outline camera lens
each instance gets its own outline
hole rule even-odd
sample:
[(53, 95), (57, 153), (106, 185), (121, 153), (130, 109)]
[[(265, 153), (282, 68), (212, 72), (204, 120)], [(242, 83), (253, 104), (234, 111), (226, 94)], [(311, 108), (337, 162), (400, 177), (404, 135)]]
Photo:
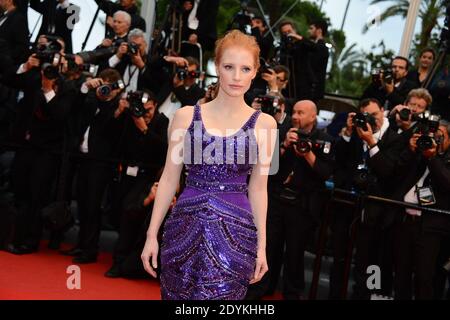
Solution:
[(406, 109), (403, 109), (398, 112), (399, 114), (400, 119), (403, 121), (408, 121), (410, 117), (411, 113), (410, 109), (404, 108)]
[(108, 85), (103, 85), (98, 88), (98, 91), (101, 96), (106, 97), (110, 95), (112, 90), (110, 86)]
[(433, 146), (433, 140), (431, 137), (424, 135), (423, 135), (418, 138), (416, 143), (417, 147), (418, 150), (422, 152), (431, 149)]

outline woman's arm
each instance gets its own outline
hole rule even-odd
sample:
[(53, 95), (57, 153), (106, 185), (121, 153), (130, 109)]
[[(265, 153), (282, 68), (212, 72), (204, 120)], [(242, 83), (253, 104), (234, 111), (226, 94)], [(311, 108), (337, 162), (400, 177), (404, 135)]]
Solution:
[[(171, 204), (179, 183), (180, 176), (183, 166), (183, 158), (182, 149), (185, 133), (192, 117), (193, 111), (193, 107), (186, 107), (176, 111), (172, 124), (169, 131), (169, 135), (168, 139), (169, 143), (164, 170), (158, 184), (151, 220), (147, 233), (147, 240), (142, 253), (141, 258), (143, 262), (145, 270), (155, 277), (157, 276), (153, 268), (157, 268), (157, 257), (159, 248), (157, 241), (158, 232)], [(152, 260), (152, 266), (150, 266), (150, 257)]]
[(257, 240), (258, 244), (257, 253), (257, 260), (254, 278), (249, 283), (254, 283), (260, 280), (267, 270), (266, 251), (266, 222), (268, 202), (267, 191), (267, 182), (276, 141), (277, 137), (277, 126), (275, 121), (272, 117), (265, 114), (261, 114), (255, 129), (259, 152), (257, 163), (253, 168), (249, 183), (248, 195), (254, 218), (257, 231)]

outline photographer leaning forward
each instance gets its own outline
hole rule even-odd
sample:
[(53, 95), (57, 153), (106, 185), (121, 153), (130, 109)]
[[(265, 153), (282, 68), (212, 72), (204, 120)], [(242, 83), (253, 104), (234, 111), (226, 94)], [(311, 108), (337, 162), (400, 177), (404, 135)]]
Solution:
[(115, 164), (107, 160), (117, 156), (117, 147), (120, 143), (123, 126), (123, 120), (120, 115), (126, 107), (124, 103), (119, 103), (120, 95), (124, 87), (120, 74), (115, 69), (106, 69), (100, 73), (99, 77), (88, 80), (82, 85), (78, 99), (78, 125), (76, 129), (81, 160), (78, 168), (77, 191), (77, 198), (80, 226), (77, 245), (63, 254), (75, 256), (72, 262), (81, 264), (95, 262), (97, 258), (101, 219), (101, 213), (100, 208), (104, 192), (113, 175)]
[[(205, 96), (205, 91), (197, 83), (197, 81), (201, 76), (199, 69), (200, 65), (198, 60), (192, 57), (182, 58), (184, 57), (164, 56), (162, 61), (158, 62), (152, 72), (158, 72), (158, 69), (167, 75), (165, 83), (159, 83), (158, 87), (152, 91), (159, 93), (157, 99), (160, 103), (160, 112), (164, 113), (171, 121), (177, 109), (189, 105), (195, 105), (199, 100)], [(173, 65), (177, 66), (174, 75), (168, 71)]]
[[(125, 107), (119, 117), (124, 117), (125, 125), (122, 142), (120, 148), (121, 169), (118, 187), (113, 200), (114, 224), (118, 225), (119, 237), (115, 247), (113, 258), (113, 266), (104, 274), (108, 277), (118, 277), (126, 274), (123, 264), (138, 241), (145, 221), (148, 217), (149, 212), (144, 206), (144, 200), (156, 178), (157, 172), (163, 167), (167, 150), (167, 139), (168, 119), (162, 114), (157, 111), (157, 106), (154, 94), (147, 90), (127, 93), (129, 94), (120, 101)], [(145, 275), (141, 262), (138, 265)]]
[[(384, 117), (384, 109), (376, 99), (367, 99), (360, 102), (358, 113), (349, 113), (346, 125), (342, 131), (340, 139), (336, 142), (335, 151), (337, 167), (334, 179), (336, 187), (383, 197), (390, 197), (395, 185), (392, 182), (395, 172), (396, 156), (401, 151), (402, 145), (401, 140), (395, 131), (390, 126), (388, 119)], [(386, 205), (373, 202), (367, 202), (360, 212), (361, 216), (357, 231), (356, 247), (355, 284), (353, 292), (353, 299), (369, 299), (371, 293), (366, 286), (367, 275), (366, 271), (368, 265), (379, 265), (382, 271), (382, 282), (381, 294), (390, 295), (392, 284), (392, 234), (394, 219), (392, 212)], [(335, 205), (335, 216), (332, 225), (333, 250), (334, 262), (331, 272), (330, 287), (330, 298), (339, 299), (342, 290), (344, 271), (344, 262), (347, 251), (350, 226), (352, 222), (354, 209), (341, 205)]]
[[(275, 176), (270, 176), (268, 185), (269, 195), (267, 225), (267, 248), (266, 248), (269, 271), (260, 282), (249, 287), (247, 299), (258, 299), (267, 294), (271, 294), (275, 291), (282, 266), (284, 261), (283, 282), (283, 295), (284, 299), (294, 300), (303, 299), (305, 286), (304, 275), (304, 253), (313, 240), (315, 229), (319, 224), (322, 211), (327, 199), (322, 192), (325, 188), (325, 181), (329, 179), (334, 169), (334, 158), (332, 148), (332, 138), (324, 132), (316, 128), (317, 116), (317, 107), (312, 101), (304, 100), (296, 103), (293, 108), (291, 126), (280, 148), (281, 155), (279, 172)], [(286, 244), (286, 252), (283, 251)]]
[[(398, 213), (400, 218), (396, 226), (395, 251), (395, 299), (404, 300), (409, 299), (433, 299), (436, 293), (433, 287), (435, 279), (436, 270), (442, 269), (444, 263), (448, 261), (448, 255), (443, 260), (438, 258), (441, 248), (445, 247), (444, 241), (450, 236), (450, 216), (445, 214), (402, 208)], [(429, 129), (427, 133), (420, 134), (416, 133), (410, 139), (407, 146), (401, 155), (398, 167), (398, 178), (394, 195), (396, 199), (403, 201), (417, 204), (421, 206), (450, 210), (449, 194), (450, 190), (450, 183), (449, 124), (443, 121), (440, 123), (431, 119), (428, 122)]]
[(24, 96), (17, 106), (17, 122), (14, 128), (15, 140), (24, 146), (17, 151), (11, 168), (12, 186), (15, 196), (15, 203), (20, 214), (16, 223), (15, 239), (7, 248), (12, 254), (25, 254), (34, 252), (38, 250), (42, 233), (43, 223), (40, 211), (52, 201), (52, 187), (56, 177), (60, 163), (64, 142), (65, 125), (72, 107), (76, 107), (75, 100), (76, 92), (73, 82), (66, 81), (60, 73), (61, 56), (64, 51), (64, 42), (59, 38), (45, 46), (54, 48), (43, 54), (45, 50), (35, 53), (29, 57), (28, 61), (11, 74), (5, 75), (5, 79), (9, 85), (24, 92)]
[(412, 89), (417, 88), (417, 84), (407, 79), (408, 70), (410, 65), (408, 59), (397, 55), (392, 61), (390, 68), (385, 70), (375, 69), (372, 73), (372, 82), (364, 91), (361, 99), (373, 98), (377, 99), (384, 108), (384, 109), (389, 110), (400, 104), (404, 103), (408, 94)]

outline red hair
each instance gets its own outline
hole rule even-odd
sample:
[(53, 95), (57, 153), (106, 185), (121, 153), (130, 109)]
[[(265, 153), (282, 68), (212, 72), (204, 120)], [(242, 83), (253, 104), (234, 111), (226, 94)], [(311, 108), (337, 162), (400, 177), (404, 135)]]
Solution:
[(231, 47), (236, 46), (244, 48), (248, 50), (253, 54), (254, 60), (254, 65), (257, 70), (260, 66), (259, 54), (260, 56), (260, 48), (255, 38), (255, 37), (247, 35), (238, 30), (232, 30), (223, 37), (216, 41), (215, 54), (215, 63), (218, 65), (222, 57), (223, 53), (227, 48)]

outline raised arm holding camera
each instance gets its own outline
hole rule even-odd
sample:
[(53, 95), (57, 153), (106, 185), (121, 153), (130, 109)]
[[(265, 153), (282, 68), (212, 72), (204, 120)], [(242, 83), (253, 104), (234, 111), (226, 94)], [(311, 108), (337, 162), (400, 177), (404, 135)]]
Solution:
[[(402, 147), (401, 141), (396, 132), (391, 128), (388, 120), (384, 116), (384, 109), (376, 99), (367, 99), (360, 102), (358, 113), (349, 113), (347, 120), (346, 127), (342, 130), (341, 137), (337, 142), (335, 147), (337, 168), (334, 179), (335, 185), (339, 188), (367, 193), (383, 197), (389, 197), (394, 187), (392, 183), (395, 173), (396, 157)], [(366, 270), (368, 265), (375, 264), (380, 265), (382, 272), (382, 283), (381, 294), (390, 295), (392, 283), (392, 241), (391, 237), (394, 220), (394, 216), (386, 205), (371, 202), (367, 202), (364, 208), (360, 208), (361, 220), (359, 224), (356, 242), (356, 260), (354, 298), (359, 299), (370, 299), (370, 292), (366, 285), (367, 275)], [(353, 210), (342, 206), (335, 206), (336, 215), (332, 225), (334, 249), (334, 264), (332, 268), (330, 283), (330, 297), (341, 298), (344, 263), (349, 236), (350, 226), (354, 218)], [(382, 236), (384, 241), (379, 241)]]
[(404, 103), (409, 92), (413, 89), (417, 87), (417, 84), (407, 79), (408, 70), (410, 65), (409, 60), (400, 56), (398, 56), (393, 59), (390, 67), (386, 70), (376, 69), (372, 72), (372, 83), (367, 87), (362, 96), (362, 99), (371, 98), (377, 99), (386, 110), (390, 110), (400, 104)]

